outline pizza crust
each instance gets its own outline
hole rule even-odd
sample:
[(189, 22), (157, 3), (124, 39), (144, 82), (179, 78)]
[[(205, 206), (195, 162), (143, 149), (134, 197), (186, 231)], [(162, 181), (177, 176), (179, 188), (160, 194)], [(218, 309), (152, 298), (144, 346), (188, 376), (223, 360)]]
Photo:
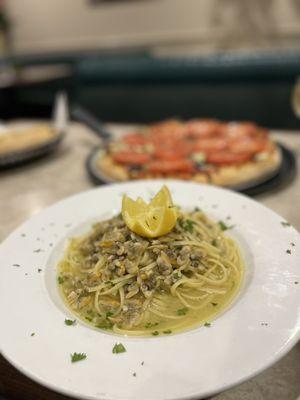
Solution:
[[(249, 162), (239, 165), (223, 166), (208, 174), (199, 172), (192, 177), (191, 180), (197, 182), (214, 184), (220, 186), (236, 188), (250, 183), (254, 181), (258, 183), (273, 175), (279, 168), (282, 160), (282, 156), (280, 148), (276, 144), (272, 144), (272, 149), (263, 160)], [(132, 179), (129, 171), (126, 166), (115, 163), (110, 155), (106, 153), (107, 154), (100, 155), (96, 163), (97, 167), (108, 179), (115, 181), (126, 181)], [(156, 176), (150, 173), (144, 178), (162, 178), (162, 175)], [(180, 176), (176, 176), (176, 174), (172, 174), (172, 176), (168, 175), (168, 178), (180, 178)]]
[(279, 168), (281, 164), (282, 160), (282, 156), (280, 148), (277, 146), (275, 144), (273, 149), (264, 160), (248, 162), (240, 165), (226, 166), (222, 167), (216, 171), (210, 174), (212, 184), (228, 187), (238, 187), (250, 183), (254, 181), (258, 183), (266, 179), (274, 174)]

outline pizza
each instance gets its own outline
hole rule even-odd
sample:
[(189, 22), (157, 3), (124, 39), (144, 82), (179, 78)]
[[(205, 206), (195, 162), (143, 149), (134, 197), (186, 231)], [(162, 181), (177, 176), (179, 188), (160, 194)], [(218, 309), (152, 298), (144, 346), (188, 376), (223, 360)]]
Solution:
[(170, 120), (157, 123), (127, 134), (120, 139), (110, 142), (105, 153), (101, 155), (97, 161), (97, 165), (104, 175), (115, 181), (124, 181), (132, 179), (174, 178), (231, 187), (239, 186), (252, 181), (258, 181), (270, 176), (277, 171), (281, 163), (281, 151), (277, 144), (272, 141), (267, 130), (250, 122), (221, 122), (216, 120), (199, 119), (183, 122), (176, 120)]

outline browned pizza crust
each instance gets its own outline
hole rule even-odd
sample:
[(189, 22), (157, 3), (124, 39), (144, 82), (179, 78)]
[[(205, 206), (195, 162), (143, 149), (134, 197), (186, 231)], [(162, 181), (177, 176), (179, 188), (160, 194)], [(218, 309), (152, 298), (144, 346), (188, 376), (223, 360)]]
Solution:
[(269, 153), (266, 153), (266, 158), (256, 161), (248, 162), (240, 165), (224, 166), (214, 172), (210, 174), (212, 184), (228, 187), (236, 187), (244, 185), (249, 183), (253, 181), (258, 182), (268, 178), (270, 176), (277, 171), (281, 164), (282, 158), (281, 151), (278, 146), (274, 146), (273, 151)]
[[(271, 151), (267, 153), (265, 153), (263, 158), (253, 161), (245, 163), (239, 165), (223, 166), (208, 174), (202, 173), (197, 173), (190, 179), (200, 183), (209, 183), (226, 187), (238, 187), (249, 183), (253, 181), (257, 182), (262, 181), (270, 176), (277, 171), (281, 164), (282, 157), (280, 148), (274, 144)], [(116, 181), (124, 181), (136, 178), (132, 175), (131, 175), (127, 167), (114, 162), (112, 158), (108, 153), (100, 156), (97, 162), (97, 165), (101, 172), (110, 179)], [(162, 178), (162, 175), (154, 175), (150, 173), (143, 178)], [(173, 174), (167, 176), (170, 178), (183, 178), (179, 175)]]

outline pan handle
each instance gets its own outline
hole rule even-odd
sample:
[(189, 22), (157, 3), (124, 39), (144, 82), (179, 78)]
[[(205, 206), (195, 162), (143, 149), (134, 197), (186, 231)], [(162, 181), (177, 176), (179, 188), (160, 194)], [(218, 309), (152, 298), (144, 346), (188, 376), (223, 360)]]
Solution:
[(105, 127), (104, 123), (99, 120), (87, 110), (79, 106), (73, 106), (71, 109), (71, 116), (73, 119), (86, 125), (100, 138), (105, 141), (113, 139), (112, 138), (112, 134), (107, 131)]

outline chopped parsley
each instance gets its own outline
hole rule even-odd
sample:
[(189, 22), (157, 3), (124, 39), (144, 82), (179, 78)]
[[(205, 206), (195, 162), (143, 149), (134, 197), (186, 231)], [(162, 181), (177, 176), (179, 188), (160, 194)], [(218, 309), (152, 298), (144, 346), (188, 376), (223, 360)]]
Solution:
[(87, 358), (87, 355), (84, 353), (79, 353), (73, 352), (75, 353), (71, 354), (71, 361), (72, 363), (77, 362), (83, 360)]
[(191, 233), (193, 232), (194, 226), (197, 223), (189, 219), (188, 219), (186, 220), (181, 223), (181, 227), (186, 231), (190, 232)]
[(169, 329), (162, 332), (165, 334), (171, 334), (172, 332), (173, 331)]
[(20, 267), (20, 264), (13, 264), (12, 266), (16, 267)]
[(186, 315), (187, 311), (188, 313), (188, 308), (186, 307), (182, 308), (177, 310), (177, 315), (181, 316)]
[(211, 325), (211, 323), (205, 322), (204, 325), (204, 327), (210, 327)]
[(291, 242), (290, 245), (294, 247), (295, 245), (295, 243)]
[(297, 281), (295, 281), (294, 284), (296, 285), (300, 282)]
[(158, 336), (159, 334), (159, 332), (157, 331), (155, 331), (153, 332), (152, 333), (153, 336)]
[(136, 377), (136, 373), (135, 371), (132, 375), (135, 377)]
[(223, 221), (219, 221), (219, 225), (222, 231), (228, 230), (234, 228), (235, 225), (231, 225), (231, 226), (226, 225)]
[(116, 343), (113, 348), (112, 351), (113, 354), (117, 354), (126, 352), (126, 349), (122, 343)]
[(291, 254), (291, 250), (289, 248), (288, 250), (287, 248), (286, 253)]
[(92, 322), (93, 318), (89, 316), (85, 316), (85, 319), (90, 322)]
[(159, 323), (158, 322), (154, 323), (148, 322), (145, 324), (145, 328), (148, 329), (153, 327), (158, 326)]
[(213, 239), (211, 243), (214, 247), (217, 247), (217, 240), (215, 239)]
[(58, 276), (58, 283), (61, 284), (64, 282), (64, 278), (60, 276)]
[(39, 273), (43, 270), (41, 268), (38, 268), (38, 273)]
[(33, 252), (36, 253), (42, 252), (43, 250), (39, 248), (39, 249), (34, 250)]
[(194, 209), (194, 213), (195, 212), (201, 211), (199, 207), (195, 207)]
[(66, 319), (64, 320), (66, 321), (64, 321), (67, 326), (71, 326), (76, 324), (76, 320)]
[(218, 304), (219, 303), (212, 302), (210, 303), (214, 306), (217, 306)]
[(35, 332), (32, 332), (30, 336), (32, 337), (35, 336)]
[(291, 225), (289, 222), (285, 221), (281, 221), (281, 225), (284, 227), (290, 227)]
[(142, 361), (141, 363), (142, 367), (144, 365), (144, 361)]
[(108, 318), (112, 316), (113, 316), (114, 313), (110, 311), (108, 311), (107, 313), (106, 311), (105, 317)]
[(175, 272), (174, 271), (172, 275), (174, 279), (179, 279), (180, 277), (179, 273), (176, 271)]

